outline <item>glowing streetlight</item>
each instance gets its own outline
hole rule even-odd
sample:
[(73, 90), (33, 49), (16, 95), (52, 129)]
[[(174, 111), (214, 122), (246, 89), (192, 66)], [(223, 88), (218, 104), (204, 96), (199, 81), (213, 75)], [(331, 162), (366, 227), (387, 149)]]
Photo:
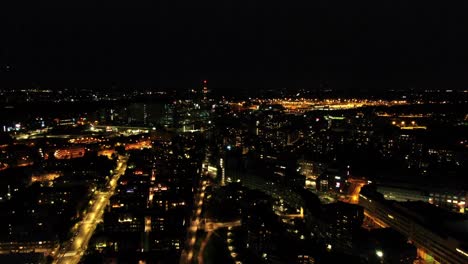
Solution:
[(379, 258), (383, 258), (383, 251), (381, 250), (376, 250), (376, 254)]

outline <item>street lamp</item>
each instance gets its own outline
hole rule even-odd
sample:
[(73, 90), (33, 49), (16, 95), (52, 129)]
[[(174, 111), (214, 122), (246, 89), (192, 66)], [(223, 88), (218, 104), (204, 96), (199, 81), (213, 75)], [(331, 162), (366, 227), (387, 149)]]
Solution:
[(383, 257), (383, 251), (381, 250), (376, 250), (376, 254), (381, 260)]

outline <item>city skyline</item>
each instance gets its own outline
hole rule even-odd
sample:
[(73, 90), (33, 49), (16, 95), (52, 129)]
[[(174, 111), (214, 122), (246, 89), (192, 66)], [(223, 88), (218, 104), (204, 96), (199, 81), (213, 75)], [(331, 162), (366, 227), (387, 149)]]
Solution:
[(210, 82), (205, 80), (195, 89), (173, 95), (147, 90), (126, 93), (90, 90), (1, 90), (3, 106), (0, 115), (0, 262), (5, 263), (105, 263), (110, 261), (148, 263), (256, 263), (351, 263), (463, 263), (468, 257), (466, 244), (467, 202), (468, 122), (466, 91), (444, 90), (404, 91), (388, 98), (342, 97), (332, 93), (323, 98), (305, 98), (295, 93), (269, 93), (253, 98), (215, 96), (211, 93)]
[(0, 5), (0, 264), (86, 264), (109, 263), (168, 264), (453, 264), (468, 263), (468, 90), (468, 4), (417, 0), (348, 1), (344, 0), (284, 1), (275, 0), (165, 1), (94, 3), (62, 1), (58, 3), (22, 3), (14, 0)]

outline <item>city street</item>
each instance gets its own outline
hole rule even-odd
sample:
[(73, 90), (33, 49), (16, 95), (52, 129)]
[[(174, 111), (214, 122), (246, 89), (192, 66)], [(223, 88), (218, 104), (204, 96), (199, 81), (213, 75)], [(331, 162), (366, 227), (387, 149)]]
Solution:
[(205, 196), (205, 192), (207, 184), (207, 180), (203, 180), (201, 189), (199, 193), (195, 197), (195, 205), (194, 210), (195, 214), (191, 223), (188, 236), (189, 238), (189, 246), (182, 258), (182, 263), (192, 263), (195, 253), (195, 248), (197, 237), (197, 231), (199, 230), (199, 226), (202, 222), (201, 213), (202, 213), (203, 201)]
[(127, 164), (127, 157), (119, 156), (118, 165), (113, 176), (112, 176), (105, 191), (97, 191), (91, 200), (87, 212), (81, 221), (74, 227), (72, 231), (75, 234), (71, 240), (63, 244), (54, 262), (52, 263), (63, 264), (75, 264), (79, 263), (87, 248), (89, 242), (97, 225), (102, 219), (103, 214), (107, 204), (108, 204), (110, 198), (114, 193), (118, 180), (125, 172)]

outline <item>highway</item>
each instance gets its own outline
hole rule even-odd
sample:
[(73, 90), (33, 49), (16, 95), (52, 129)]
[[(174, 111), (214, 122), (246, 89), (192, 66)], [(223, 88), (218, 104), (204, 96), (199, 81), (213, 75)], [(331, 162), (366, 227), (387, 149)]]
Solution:
[(104, 191), (96, 191), (91, 200), (87, 212), (81, 221), (72, 228), (72, 233), (75, 234), (71, 240), (61, 245), (61, 247), (53, 263), (62, 264), (75, 264), (79, 263), (87, 248), (89, 242), (95, 230), (97, 225), (102, 219), (103, 214), (111, 196), (113, 195), (119, 179), (125, 172), (127, 165), (128, 158), (124, 156), (119, 156), (118, 165), (113, 176), (109, 181), (107, 186)]

